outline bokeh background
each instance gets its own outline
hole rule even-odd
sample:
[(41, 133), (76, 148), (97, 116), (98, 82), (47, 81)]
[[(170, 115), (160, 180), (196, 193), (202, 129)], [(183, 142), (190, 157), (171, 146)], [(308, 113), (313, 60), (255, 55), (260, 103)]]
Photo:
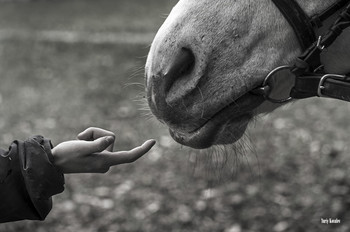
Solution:
[[(235, 149), (230, 146), (224, 148), (220, 147), (206, 151), (198, 151), (179, 146), (171, 139), (166, 128), (151, 117), (145, 106), (143, 82), (143, 68), (150, 43), (157, 30), (175, 4), (176, 0), (76, 0), (38, 1), (0, 1), (0, 144), (4, 149), (15, 139), (23, 140), (34, 134), (41, 134), (52, 139), (54, 144), (74, 138), (81, 131), (90, 126), (97, 126), (114, 131), (117, 135), (116, 150), (130, 149), (149, 138), (155, 138), (158, 142), (152, 151), (133, 164), (114, 167), (106, 174), (84, 174), (66, 175), (66, 191), (54, 197), (54, 208), (44, 222), (24, 221), (0, 225), (0, 232), (24, 231), (41, 232), (108, 232), (117, 231), (138, 232), (179, 231), (222, 232), (350, 231), (350, 206), (349, 103), (326, 99), (313, 99), (297, 102), (276, 111), (270, 115), (258, 118), (252, 125), (243, 143)], [(321, 218), (341, 219), (341, 223), (331, 225), (321, 224)]]

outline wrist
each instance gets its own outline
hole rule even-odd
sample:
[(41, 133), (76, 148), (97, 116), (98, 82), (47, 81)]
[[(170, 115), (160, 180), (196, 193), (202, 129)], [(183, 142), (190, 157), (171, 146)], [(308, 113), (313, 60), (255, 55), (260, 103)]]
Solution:
[(59, 158), (57, 154), (57, 148), (56, 150), (54, 146), (51, 150), (51, 153), (53, 157), (53, 164), (56, 168), (57, 169), (62, 173), (63, 173), (63, 170), (62, 163)]

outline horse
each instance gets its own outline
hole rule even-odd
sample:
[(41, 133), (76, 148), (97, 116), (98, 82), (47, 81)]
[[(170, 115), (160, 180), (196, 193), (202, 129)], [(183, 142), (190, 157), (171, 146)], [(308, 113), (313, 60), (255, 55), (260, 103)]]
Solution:
[[(244, 134), (249, 124), (256, 116), (269, 113), (287, 103), (269, 101), (260, 95), (253, 94), (252, 90), (260, 86), (266, 77), (273, 69), (284, 65), (293, 66), (297, 58), (304, 52), (297, 35), (291, 24), (271, 0), (248, 1), (244, 0), (180, 0), (174, 7), (157, 33), (150, 48), (145, 67), (145, 82), (148, 103), (152, 112), (159, 121), (167, 125), (174, 140), (186, 146), (198, 149), (202, 149), (221, 144), (232, 144), (238, 141)], [(322, 53), (320, 57), (325, 72), (343, 74), (350, 73), (350, 30), (346, 30), (328, 47)], [(287, 71), (277, 72), (270, 81), (273, 89), (268, 97), (275, 99), (285, 99), (295, 83), (294, 73)], [(309, 18), (313, 17), (331, 6), (338, 1), (296, 0), (296, 2)], [(316, 34), (323, 34), (336, 18), (336, 13), (324, 22), (323, 26), (315, 30)]]

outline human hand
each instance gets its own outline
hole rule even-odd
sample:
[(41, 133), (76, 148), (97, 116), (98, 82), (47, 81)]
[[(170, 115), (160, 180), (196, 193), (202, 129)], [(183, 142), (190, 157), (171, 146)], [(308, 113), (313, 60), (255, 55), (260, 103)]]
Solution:
[(84, 131), (78, 135), (78, 140), (67, 141), (59, 144), (51, 150), (54, 157), (54, 162), (57, 167), (62, 170), (63, 173), (104, 173), (108, 171), (110, 167), (120, 164), (131, 163), (135, 161), (149, 151), (155, 143), (155, 140), (148, 140), (140, 146), (127, 151), (123, 151), (113, 152), (113, 146), (115, 139), (114, 133), (98, 128), (91, 127)]

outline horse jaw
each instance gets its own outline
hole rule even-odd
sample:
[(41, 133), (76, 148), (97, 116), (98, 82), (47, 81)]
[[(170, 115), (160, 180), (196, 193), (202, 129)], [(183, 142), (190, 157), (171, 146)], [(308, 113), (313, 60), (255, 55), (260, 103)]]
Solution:
[[(282, 105), (265, 102), (260, 98), (246, 93), (260, 84), (268, 72), (279, 65), (291, 64), (301, 51), (293, 30), (279, 11), (270, 0), (251, 1), (241, 0), (234, 1), (230, 0), (204, 0), (200, 1), (192, 0), (180, 0), (158, 32), (152, 44), (146, 64), (146, 85), (148, 102), (153, 113), (159, 120), (167, 124), (174, 139), (182, 144), (197, 148), (203, 148), (216, 144), (232, 143), (239, 139), (244, 132), (250, 119), (256, 114), (269, 112)], [(284, 93), (288, 92), (293, 83), (293, 76), (283, 75), (274, 80), (280, 86), (273, 91), (273, 97), (280, 98)], [(177, 72), (173, 69), (180, 64), (184, 64), (190, 68)]]

